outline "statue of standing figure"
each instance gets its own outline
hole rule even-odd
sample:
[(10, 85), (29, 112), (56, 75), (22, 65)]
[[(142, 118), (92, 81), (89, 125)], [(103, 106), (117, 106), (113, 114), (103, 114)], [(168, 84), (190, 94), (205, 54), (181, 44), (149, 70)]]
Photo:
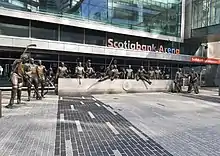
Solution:
[(67, 67), (65, 66), (64, 62), (61, 62), (61, 65), (58, 67), (56, 75), (56, 80), (58, 80), (58, 78), (63, 78), (67, 77), (68, 71)]
[(126, 70), (126, 79), (133, 79), (134, 77), (134, 73), (132, 68), (130, 64)]
[(176, 73), (174, 82), (175, 84), (175, 90), (177, 93), (182, 92), (183, 75), (182, 70), (180, 67)]
[(153, 68), (154, 67), (150, 67), (150, 70), (148, 71), (149, 75), (150, 80), (151, 79), (155, 79), (155, 72)]
[(68, 74), (68, 70), (64, 63), (65, 62), (61, 62), (60, 66), (57, 68), (57, 72), (55, 78), (55, 94), (58, 95), (58, 79), (61, 78), (66, 78)]
[(112, 80), (120, 78), (119, 77), (119, 71), (116, 64), (114, 65), (113, 66), (111, 70), (112, 71), (111, 75), (112, 74), (110, 78)]
[(78, 79), (79, 78), (84, 78), (84, 76), (85, 72), (84, 67), (83, 67), (81, 62), (79, 62), (77, 67), (75, 69), (75, 73)]
[(189, 75), (189, 82), (188, 91), (186, 92), (191, 93), (193, 88), (194, 91), (196, 95), (197, 94), (199, 93), (198, 82), (199, 76), (197, 72), (196, 73), (194, 69), (193, 68)]
[(12, 69), (10, 77), (11, 85), (12, 83), (11, 97), (9, 103), (6, 107), (7, 108), (13, 108), (13, 106), (16, 95), (17, 93), (17, 103), (20, 104), (21, 102), (21, 96), (23, 83), (24, 73), (24, 65), (28, 59), (30, 57), (26, 54), (22, 54), (24, 55), (21, 55), (20, 59), (16, 59), (13, 63), (12, 65)]
[(85, 72), (84, 67), (83, 67), (81, 62), (79, 62), (77, 67), (75, 69), (75, 73), (77, 77), (79, 80), (79, 84), (81, 84), (81, 79), (85, 77), (84, 76)]
[(34, 59), (32, 58), (30, 58), (30, 62), (25, 64), (26, 68), (25, 66), (26, 71), (25, 69), (26, 73), (26, 78), (28, 90), (28, 101), (30, 101), (31, 93), (31, 89), (33, 83), (34, 86), (34, 90), (36, 94), (36, 99), (39, 100), (41, 99), (41, 97), (38, 90), (39, 84), (38, 74), (37, 70), (37, 66), (34, 62)]
[(38, 61), (37, 72), (39, 80), (39, 83), (41, 87), (41, 97), (44, 98), (44, 91), (45, 83), (46, 77), (45, 79), (47, 71), (45, 66), (43, 64), (42, 66), (42, 61), (40, 60)]
[(85, 75), (86, 78), (91, 78), (95, 76), (95, 72), (91, 65), (91, 62), (89, 62), (86, 68)]
[(157, 65), (155, 72), (155, 78), (157, 79), (161, 79), (162, 72), (161, 71), (159, 67)]

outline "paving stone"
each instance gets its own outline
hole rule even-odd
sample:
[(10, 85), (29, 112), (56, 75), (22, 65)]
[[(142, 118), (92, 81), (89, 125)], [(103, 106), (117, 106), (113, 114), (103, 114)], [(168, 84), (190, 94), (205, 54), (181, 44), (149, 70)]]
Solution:
[[(53, 95), (46, 95), (46, 98), (42, 100), (37, 100), (33, 99), (29, 102), (25, 101), (26, 92), (23, 92), (22, 104), (19, 105), (15, 104), (13, 109), (7, 109), (3, 107), (3, 116), (0, 120), (0, 135), (0, 156), (18, 155), (25, 156), (40, 155), (44, 155), (53, 156), (58, 149), (55, 150), (54, 142), (56, 134), (57, 115), (56, 113), (58, 104), (57, 96)], [(10, 92), (3, 92), (3, 106), (7, 105), (9, 101), (10, 96)]]
[[(89, 149), (92, 156), (94, 152), (98, 155), (110, 155), (114, 154), (113, 151), (118, 150), (120, 154), (129, 155), (144, 155), (144, 151), (148, 150), (152, 150), (153, 155), (153, 151), (156, 148), (145, 148), (149, 142), (148, 138), (150, 138), (122, 116), (117, 113), (113, 113), (112, 107), (105, 105), (105, 107), (97, 107), (97, 103), (104, 105), (101, 101), (98, 100), (94, 101), (92, 96), (85, 99), (80, 99), (80, 97), (72, 102), (76, 97), (74, 97), (71, 101), (71, 97), (63, 97), (63, 99), (58, 101), (58, 114), (64, 114), (64, 117), (68, 116), (68, 121), (63, 122), (60, 127), (57, 128), (57, 131), (61, 131), (61, 143), (62, 143), (64, 135), (73, 135), (73, 133), (68, 133), (68, 132), (72, 130), (66, 130), (72, 128), (71, 126), (67, 126), (68, 123), (74, 123), (77, 119), (76, 127), (80, 124), (82, 128), (81, 131), (74, 130), (74, 134), (76, 138), (76, 142), (74, 146), (78, 146), (79, 154), (85, 154), (85, 149)], [(152, 138), (150, 143), (159, 149), (163, 149), (160, 145), (153, 142), (155, 142)], [(70, 112), (71, 104), (77, 111)], [(91, 118), (91, 115), (89, 116), (88, 112), (92, 112), (95, 118)], [(62, 134), (67, 132), (68, 134)], [(71, 138), (73, 136), (68, 136)], [(133, 129), (129, 128), (132, 127)], [(68, 101), (65, 100), (68, 99)]]
[[(192, 94), (188, 96), (175, 94), (159, 93), (135, 94), (128, 94), (96, 95), (95, 98), (103, 103), (112, 107), (114, 112), (115, 111), (122, 116), (117, 124), (113, 125), (122, 126), (124, 134), (128, 133), (130, 136), (125, 127), (130, 125), (126, 122), (123, 122), (124, 126), (120, 124), (123, 119), (121, 118), (127, 119), (135, 128), (140, 130), (150, 140), (145, 142), (134, 135), (130, 140), (132, 143), (131, 145), (134, 149), (137, 145), (139, 150), (143, 151), (143, 147), (145, 151), (144, 153), (159, 155), (172, 155), (189, 156), (206, 155), (219, 156), (220, 150), (218, 147), (219, 139), (220, 130), (219, 132), (220, 127), (218, 123), (220, 118), (219, 115), (220, 109), (219, 100), (220, 98), (213, 93), (209, 92), (209, 93), (201, 91), (199, 96)], [(163, 104), (163, 107), (157, 104), (158, 103)]]
[[(101, 156), (114, 155), (114, 151), (118, 151), (118, 155), (126, 156), (130, 155), (135, 156), (146, 156), (150, 155), (167, 156), (189, 156), (195, 156), (199, 155), (204, 156), (219, 156), (220, 152), (219, 145), (220, 141), (219, 136), (219, 119), (220, 105), (214, 103), (210, 100), (206, 101), (193, 97), (193, 103), (191, 97), (180, 96), (171, 94), (161, 93), (135, 94), (99, 95), (95, 96), (95, 101), (93, 96), (63, 97), (60, 101), (56, 95), (49, 95), (41, 101), (34, 100), (26, 104), (16, 105), (15, 109), (9, 110), (3, 108), (4, 117), (0, 119), (0, 155), (5, 156), (13, 155), (30, 156), (40, 155), (51, 156), (58, 155), (67, 156), (71, 155), (76, 156)], [(5, 94), (3, 105), (5, 105), (10, 94)], [(111, 126), (106, 125), (110, 122)], [(163, 106), (157, 104), (160, 102)], [(74, 107), (74, 111), (70, 108)], [(91, 118), (91, 113), (94, 117)], [(112, 129), (116, 132), (115, 134)]]

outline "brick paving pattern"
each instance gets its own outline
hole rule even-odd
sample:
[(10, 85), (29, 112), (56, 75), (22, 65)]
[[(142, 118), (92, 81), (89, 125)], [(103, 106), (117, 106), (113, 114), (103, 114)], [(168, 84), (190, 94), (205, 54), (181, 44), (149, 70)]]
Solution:
[(68, 156), (78, 156), (111, 156), (115, 155), (128, 156), (149, 156), (153, 155), (158, 156), (171, 156), (171, 154), (148, 136), (139, 130), (127, 120), (119, 114), (113, 111), (110, 107), (99, 101), (95, 100), (91, 97), (62, 97), (58, 103), (57, 124), (55, 150), (55, 155)]
[[(34, 99), (30, 102), (26, 102), (28, 96), (24, 95), (22, 99), (22, 104), (16, 105), (14, 109), (7, 109), (3, 107), (3, 117), (0, 120), (0, 156), (70, 156), (93, 155), (97, 156), (108, 155), (122, 156), (129, 155), (155, 155), (192, 156), (220, 156), (220, 150), (219, 146), (220, 142), (220, 106), (219, 97), (216, 92), (208, 91), (203, 91), (198, 95), (191, 94), (186, 96), (179, 94), (156, 93), (138, 94), (96, 95), (93, 97), (86, 96), (82, 97), (62, 97), (58, 102), (58, 96), (46, 94), (46, 98), (40, 101)], [(3, 106), (9, 102), (10, 92), (3, 92)]]
[[(220, 142), (220, 123), (219, 125), (220, 117), (219, 115), (220, 111), (220, 102), (213, 102), (217, 97), (216, 92), (205, 92), (201, 91), (197, 100), (198, 95), (190, 94), (186, 97), (180, 94), (153, 93), (143, 94), (132, 94), (102, 95), (94, 96), (106, 104), (110, 105), (115, 111), (123, 116), (143, 132), (149, 136), (158, 143), (175, 156), (220, 156), (220, 150), (219, 146)], [(201, 99), (200, 96), (209, 96), (205, 99)]]
[[(0, 120), (0, 156), (54, 156), (54, 142), (56, 134), (56, 120), (57, 104), (57, 100), (58, 102), (57, 96), (51, 95), (46, 95), (45, 99), (39, 101), (34, 99), (28, 103), (26, 100), (26, 96), (25, 94), (23, 99), (22, 104), (19, 105), (15, 104), (15, 109), (7, 109), (3, 107), (3, 116)], [(5, 92), (7, 93), (3, 93), (3, 106), (7, 105), (10, 97), (10, 92)]]

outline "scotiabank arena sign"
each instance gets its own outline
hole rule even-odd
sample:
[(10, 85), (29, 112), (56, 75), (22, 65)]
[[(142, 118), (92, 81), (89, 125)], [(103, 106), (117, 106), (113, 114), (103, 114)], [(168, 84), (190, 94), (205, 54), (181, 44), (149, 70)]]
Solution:
[(191, 62), (199, 63), (210, 64), (220, 64), (220, 60), (218, 59), (210, 58), (206, 58), (194, 56), (192, 57), (191, 58)]
[(158, 47), (157, 48), (154, 44), (150, 45), (144, 45), (137, 43), (139, 42), (133, 43), (131, 43), (130, 40), (122, 42), (113, 41), (115, 40), (113, 39), (108, 39), (108, 47), (120, 48), (127, 49), (138, 50), (150, 52), (160, 52), (176, 54), (180, 54), (180, 50), (179, 49), (171, 48), (165, 48), (161, 45)]

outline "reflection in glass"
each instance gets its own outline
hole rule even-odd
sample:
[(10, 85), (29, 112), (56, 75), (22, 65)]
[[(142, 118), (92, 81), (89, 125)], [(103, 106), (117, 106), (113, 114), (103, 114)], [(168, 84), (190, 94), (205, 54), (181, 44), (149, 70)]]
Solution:
[(33, 38), (44, 39), (53, 40), (57, 40), (58, 38), (58, 26), (54, 24), (44, 23), (42, 22), (32, 21), (31, 26), (31, 37)]
[[(0, 0), (0, 5), (6, 8), (11, 8), (21, 10), (36, 12), (36, 11), (53, 13), (72, 18), (80, 18), (107, 23), (130, 29), (134, 29), (139, 30), (150, 32), (158, 34), (162, 34), (174, 36), (180, 36), (181, 10), (181, 6), (182, 0), (124, 0), (30, 0), (26, 1), (18, 0), (9, 0), (11, 1)], [(217, 16), (218, 11), (216, 6), (216, 11), (215, 16)], [(217, 21), (217, 19), (213, 19), (212, 21)]]
[(61, 41), (72, 42), (80, 43), (84, 43), (84, 29), (73, 27), (68, 26), (64, 26), (62, 25), (60, 29), (60, 39)]
[(29, 35), (29, 33), (28, 28), (29, 24), (28, 20), (25, 20), (13, 18), (5, 18), (2, 16), (0, 16), (0, 35), (16, 36), (21, 37), (28, 37)]
[(211, 0), (213, 1), (207, 0), (194, 0), (192, 6), (193, 6), (192, 9), (193, 10), (192, 17), (193, 27), (194, 29), (204, 27), (213, 25), (220, 24), (220, 0)]

